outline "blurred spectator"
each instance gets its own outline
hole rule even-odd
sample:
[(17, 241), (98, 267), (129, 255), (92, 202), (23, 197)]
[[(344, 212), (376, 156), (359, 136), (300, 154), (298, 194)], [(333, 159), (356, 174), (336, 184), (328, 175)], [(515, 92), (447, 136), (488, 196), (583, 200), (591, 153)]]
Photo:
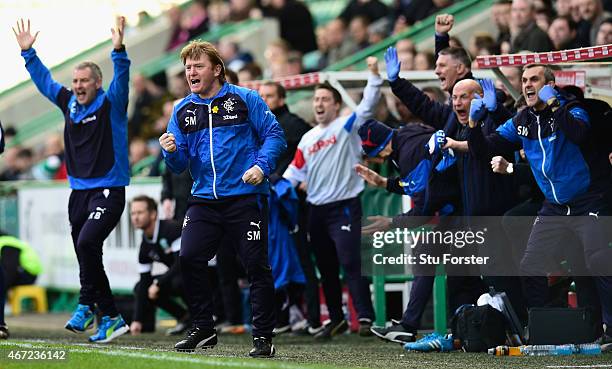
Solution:
[(369, 46), (369, 40), (368, 27), (370, 23), (369, 19), (366, 16), (360, 15), (353, 17), (349, 24), (349, 33), (358, 50), (364, 49)]
[(38, 180), (61, 179), (66, 179), (67, 176), (64, 159), (64, 153), (63, 136), (59, 133), (52, 133), (46, 139), (42, 159), (33, 167), (32, 172), (34, 178)]
[(395, 10), (396, 18), (403, 17), (403, 20), (407, 25), (411, 25), (452, 4), (453, 1), (449, 0), (401, 0), (395, 4), (397, 4)]
[(329, 49), (328, 53), (327, 64), (326, 66), (331, 65), (350, 55), (356, 51), (356, 46), (353, 42), (347, 35), (346, 25), (342, 19), (336, 18), (328, 23), (326, 29), (326, 37)]
[(317, 45), (314, 30), (314, 22), (311, 14), (307, 6), (300, 1), (294, 0), (269, 0), (269, 6), (263, 8), (263, 12), (264, 16), (273, 17), (278, 19), (280, 26), (280, 37), (288, 42), (291, 48), (299, 51), (304, 54), (317, 49)]
[(381, 0), (351, 0), (346, 6), (339, 16), (346, 24), (349, 24), (355, 17), (360, 16), (366, 17), (370, 23), (374, 22), (389, 15), (389, 9)]
[[(279, 39), (269, 43), (264, 52), (264, 57), (266, 61), (266, 67), (264, 71), (264, 77), (273, 79), (287, 75), (287, 64), (289, 56), (290, 48), (289, 44), (285, 40)], [(240, 81), (244, 81), (241, 77)]]
[(239, 84), (239, 80), (238, 75), (237, 73), (230, 69), (225, 69), (225, 73), (226, 81), (230, 83), (231, 84), (237, 85)]
[(538, 27), (535, 22), (535, 10), (532, 2), (528, 0), (513, 0), (511, 14), (512, 15), (511, 22), (512, 37), (511, 52), (516, 53), (526, 50), (534, 52), (552, 51), (554, 47), (547, 34)]
[(551, 23), (553, 16), (550, 10), (543, 8), (541, 9), (537, 9), (535, 12), (535, 20), (538, 27), (545, 32), (547, 32)]
[(253, 56), (249, 52), (241, 51), (238, 43), (227, 39), (222, 39), (219, 43), (217, 49), (224, 62), (226, 68), (231, 70), (237, 72), (247, 64), (253, 62)]
[(468, 50), (473, 59), (477, 56), (484, 55), (498, 55), (500, 51), (497, 44), (495, 40), (489, 33), (483, 32), (477, 32), (472, 35), (470, 39)]
[(137, 72), (132, 78), (132, 87), (133, 95), (130, 100), (133, 110), (130, 118), (128, 122), (128, 137), (141, 136), (146, 129), (145, 125), (151, 125), (155, 118), (159, 113), (159, 107), (156, 115), (154, 105), (162, 96), (165, 92), (149, 79)]
[(186, 42), (200, 35), (208, 30), (207, 17), (206, 9), (203, 0), (197, 0), (192, 2), (186, 10), (182, 11), (176, 6), (169, 9), (167, 15), (173, 28), (173, 32), (167, 47), (166, 50), (170, 51), (182, 45)]
[(376, 22), (378, 23), (371, 24), (368, 28), (368, 41), (370, 45), (380, 42), (389, 36), (388, 31), (388, 26), (389, 28), (388, 22)]
[[(522, 68), (518, 67), (500, 67), (501, 72), (508, 80), (516, 92), (520, 94), (522, 91), (522, 84), (521, 80), (522, 74)], [(506, 87), (500, 80), (496, 80), (496, 88), (502, 90), (506, 95), (506, 100), (503, 105), (510, 110), (512, 110), (515, 104), (515, 102), (510, 93)]]
[(577, 48), (578, 46), (576, 42), (577, 28), (577, 24), (568, 16), (558, 16), (552, 22), (548, 31), (549, 37), (553, 43), (555, 50), (561, 50)]
[(329, 48), (326, 33), (327, 35), (326, 26), (318, 26), (315, 31), (317, 47), (317, 50), (304, 55), (304, 60), (305, 69), (312, 71), (316, 71), (324, 69), (327, 64), (327, 60)]
[(4, 128), (4, 137), (5, 145), (8, 145), (14, 139), (17, 134), (17, 132), (15, 128), (11, 126), (8, 126)]
[(285, 69), (286, 73), (285, 76), (299, 75), (303, 73), (302, 54), (298, 51), (291, 51), (288, 53), (287, 64)]
[(4, 166), (2, 173), (0, 173), (0, 181), (10, 181), (17, 180), (19, 176), (19, 170), (17, 162), (17, 156), (21, 149), (20, 146), (15, 145), (10, 147), (5, 147), (5, 151), (2, 158)]
[(445, 104), (448, 100), (448, 95), (440, 88), (436, 86), (427, 86), (422, 88), (423, 93), (428, 96), (431, 101), (437, 102), (441, 104)]
[(208, 17), (209, 21), (209, 29), (212, 30), (217, 29), (221, 25), (229, 21), (230, 13), (230, 6), (226, 1), (222, 0), (214, 0), (210, 2), (207, 8)]
[(237, 22), (246, 20), (250, 18), (251, 12), (255, 9), (255, 5), (254, 0), (229, 0), (230, 6), (229, 20), (233, 22)]
[(600, 26), (597, 34), (596, 41), (595, 45), (603, 45), (612, 44), (612, 18), (608, 18), (602, 22)]
[(184, 73), (185, 72), (181, 71), (172, 76), (169, 80), (168, 88), (171, 95), (174, 99), (181, 99), (185, 97), (190, 94), (190, 89)]
[(501, 47), (502, 42), (510, 42), (510, 32), (511, 12), (512, 0), (498, 0), (491, 6), (491, 14), (492, 20), (498, 31), (497, 44)]
[(455, 36), (450, 36), (449, 41), (449, 47), (466, 49), (465, 48), (459, 38)]
[(399, 60), (401, 63), (401, 71), (407, 71), (414, 70), (414, 60), (416, 53), (416, 49), (414, 44), (411, 40), (406, 38), (407, 39), (401, 39), (396, 42), (396, 47)]
[(261, 67), (257, 63), (253, 62), (248, 64), (241, 69), (238, 73), (238, 80), (243, 82), (248, 81), (258, 80), (262, 78), (263, 74)]
[(435, 65), (435, 56), (433, 52), (429, 50), (425, 50), (427, 51), (422, 51), (417, 53), (414, 59), (414, 70), (433, 70)]
[(148, 176), (150, 169), (150, 164), (152, 164), (152, 160), (149, 160), (150, 154), (148, 146), (146, 141), (140, 137), (136, 137), (132, 139), (129, 145), (129, 162), (132, 176)]
[(578, 24), (577, 37), (577, 42), (580, 47), (585, 47), (596, 44), (597, 33), (601, 24), (606, 18), (610, 17), (609, 13), (604, 12), (602, 0), (573, 0), (577, 3), (580, 15), (580, 20)]
[(15, 160), (16, 178), (10, 179), (13, 180), (17, 179), (20, 180), (30, 180), (35, 178), (32, 173), (32, 169), (34, 162), (34, 156), (32, 150), (28, 148), (22, 148), (17, 152)]

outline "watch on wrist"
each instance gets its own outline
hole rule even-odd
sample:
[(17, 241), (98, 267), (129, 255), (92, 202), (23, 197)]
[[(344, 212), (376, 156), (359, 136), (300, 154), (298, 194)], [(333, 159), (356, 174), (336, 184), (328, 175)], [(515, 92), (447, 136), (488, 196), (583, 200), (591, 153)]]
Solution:
[(513, 163), (509, 163), (506, 169), (506, 171), (508, 174), (512, 174), (514, 170), (513, 165)]

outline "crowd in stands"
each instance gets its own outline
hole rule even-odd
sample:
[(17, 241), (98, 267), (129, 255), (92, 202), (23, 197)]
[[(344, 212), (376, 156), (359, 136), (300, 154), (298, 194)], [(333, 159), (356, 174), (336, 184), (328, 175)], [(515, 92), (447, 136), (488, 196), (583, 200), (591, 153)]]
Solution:
[[(165, 50), (175, 53), (182, 44), (226, 23), (269, 17), (278, 19), (280, 27), (280, 38), (268, 43), (264, 53), (265, 65), (259, 65), (252, 54), (231, 38), (223, 38), (216, 44), (228, 70), (235, 72), (239, 82), (264, 79), (272, 79), (321, 70), (371, 45), (404, 31), (419, 21), (453, 4), (453, 0), (397, 0), (390, 6), (379, 0), (350, 0), (339, 15), (325, 24), (316, 24), (306, 2), (293, 0), (195, 0), (183, 9), (177, 6), (171, 7), (165, 14), (171, 25), (171, 35)], [(473, 61), (478, 55), (559, 50), (612, 43), (612, 0), (497, 0), (491, 9), (491, 18), (497, 34), (478, 31), (473, 32), (466, 47)], [(159, 158), (159, 150), (156, 140), (165, 129), (172, 110), (172, 102), (188, 94), (188, 87), (182, 71), (169, 77), (164, 73), (149, 77), (139, 74), (133, 75), (131, 88), (129, 132), (132, 176), (162, 175), (164, 169)], [(37, 149), (15, 146), (8, 149), (0, 180), (39, 179), (66, 179), (62, 164), (61, 136), (54, 136)], [(402, 70), (433, 70), (435, 66), (434, 50), (417, 48), (411, 39), (400, 39), (396, 44)], [(401, 120), (401, 108), (395, 108), (392, 95), (381, 101), (380, 115)], [(519, 69), (505, 66), (502, 71), (515, 87), (520, 87)], [(456, 37), (450, 37), (450, 46), (465, 46)], [(8, 125), (8, 142), (15, 130)], [(478, 68), (474, 61), (472, 69)]]

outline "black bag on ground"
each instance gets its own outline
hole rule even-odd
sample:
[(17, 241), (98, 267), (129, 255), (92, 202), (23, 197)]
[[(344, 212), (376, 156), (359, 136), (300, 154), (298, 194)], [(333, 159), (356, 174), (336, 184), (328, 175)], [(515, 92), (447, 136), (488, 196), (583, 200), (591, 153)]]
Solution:
[(531, 308), (528, 313), (529, 321), (528, 325), (529, 339), (529, 344), (547, 344), (552, 345), (589, 343), (594, 341), (600, 336), (600, 330), (597, 320), (591, 310), (587, 308)]
[(506, 344), (506, 319), (504, 315), (490, 305), (479, 306), (469, 305), (464, 305), (458, 308), (451, 322), (453, 338), (461, 341), (462, 348), (467, 352), (485, 352), (490, 348)]

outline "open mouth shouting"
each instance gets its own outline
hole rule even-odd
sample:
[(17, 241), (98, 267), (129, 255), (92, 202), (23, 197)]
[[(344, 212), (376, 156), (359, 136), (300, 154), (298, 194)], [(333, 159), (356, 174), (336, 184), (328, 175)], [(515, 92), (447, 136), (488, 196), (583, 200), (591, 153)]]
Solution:
[(201, 80), (197, 78), (190, 78), (189, 82), (192, 90), (198, 90), (201, 86)]
[(532, 106), (536, 104), (538, 100), (538, 96), (536, 91), (534, 87), (526, 87), (524, 90), (524, 94), (526, 99), (527, 105)]

